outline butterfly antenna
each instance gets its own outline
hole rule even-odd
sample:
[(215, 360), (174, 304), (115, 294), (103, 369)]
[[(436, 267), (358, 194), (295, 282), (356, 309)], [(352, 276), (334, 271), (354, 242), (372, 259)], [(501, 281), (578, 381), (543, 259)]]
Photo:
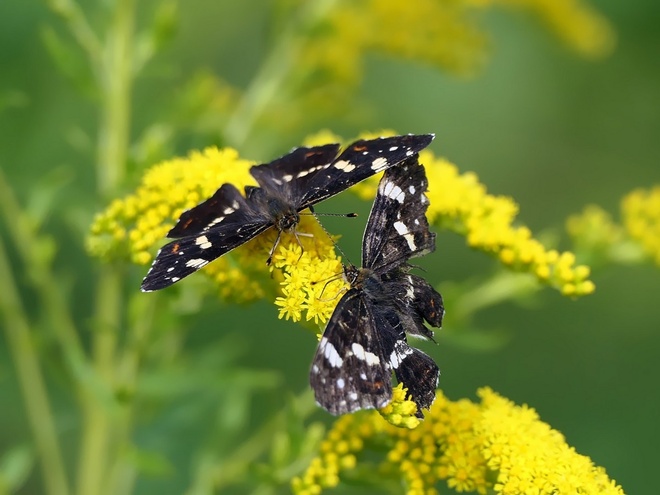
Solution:
[(334, 240), (332, 236), (328, 231), (318, 219), (319, 216), (338, 216), (350, 218), (354, 218), (358, 216), (358, 214), (354, 212), (352, 213), (339, 214), (335, 213), (316, 213), (313, 208), (309, 207), (310, 213), (300, 213), (300, 215), (311, 215), (315, 217), (323, 231), (324, 231), (334, 246), (341, 254), (344, 260), (346, 259), (351, 266), (355, 266), (349, 261), (348, 261), (348, 257)]

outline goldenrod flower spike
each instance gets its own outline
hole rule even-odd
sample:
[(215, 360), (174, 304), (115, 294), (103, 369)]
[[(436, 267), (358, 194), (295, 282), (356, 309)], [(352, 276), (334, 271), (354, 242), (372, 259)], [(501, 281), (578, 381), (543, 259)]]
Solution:
[(610, 54), (615, 44), (614, 30), (606, 19), (586, 2), (579, 0), (458, 0), (447, 2), (432, 0), (417, 0), (412, 9), (408, 3), (397, 0), (353, 0), (341, 2), (331, 11), (322, 28), (315, 30), (307, 41), (300, 66), (305, 67), (308, 73), (313, 72), (348, 85), (354, 85), (362, 79), (365, 56), (370, 52), (384, 53), (434, 66), (456, 74), (471, 75), (480, 68), (487, 57), (490, 43), (485, 29), (479, 23), (482, 10), (502, 6), (533, 13), (573, 50), (588, 58), (599, 58)]
[(653, 259), (656, 264), (660, 265), (660, 184), (650, 189), (638, 189), (628, 194), (622, 201), (621, 208), (624, 226), (629, 236), (642, 246), (648, 255)]
[[(388, 424), (376, 411), (366, 411), (341, 417), (336, 422), (321, 445), (319, 456), (313, 460), (304, 474), (291, 482), (296, 494), (318, 494), (325, 488), (336, 487), (348, 471), (358, 467), (372, 470), (395, 483), (401, 481), (408, 495), (439, 493), (436, 488), (441, 479), (455, 491), (484, 494), (493, 492), (505, 495), (523, 494), (548, 495), (575, 493), (586, 495), (623, 495), (622, 489), (606, 476), (605, 471), (567, 445), (562, 435), (540, 420), (534, 410), (526, 406), (517, 406), (485, 387), (478, 392), (482, 403), (474, 403), (468, 400), (450, 401), (439, 391), (436, 400), (424, 420), (413, 431)], [(361, 451), (369, 451), (369, 456), (360, 456)]]

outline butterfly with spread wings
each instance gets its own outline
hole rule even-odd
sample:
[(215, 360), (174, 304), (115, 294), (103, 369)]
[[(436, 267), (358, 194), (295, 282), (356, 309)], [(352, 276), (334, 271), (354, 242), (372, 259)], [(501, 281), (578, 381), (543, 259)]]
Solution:
[(212, 197), (182, 214), (167, 236), (175, 240), (162, 247), (141, 285), (143, 292), (166, 288), (270, 228), (277, 229), (278, 235), (267, 261), (269, 265), (282, 232), (294, 232), (300, 218), (299, 212), (320, 202), (377, 173), (396, 165), (425, 148), (433, 140), (434, 134), (421, 135), (405, 135), (356, 141), (339, 154), (339, 144), (297, 148), (272, 162), (252, 167), (249, 171), (259, 186), (245, 186), (245, 196), (232, 184), (223, 184)]
[(407, 343), (406, 334), (432, 339), (432, 332), (425, 326), (424, 320), (434, 327), (441, 327), (444, 310), (442, 296), (423, 278), (410, 273), (409, 259), (434, 251), (436, 234), (431, 233), (425, 214), (428, 207), (427, 181), (424, 169), (415, 155), (398, 166), (388, 169), (382, 177), (364, 234), (362, 250), (362, 268), (344, 266), (344, 275), (352, 287), (341, 298), (328, 323), (317, 349), (310, 372), (310, 383), (318, 403), (330, 413), (337, 415), (367, 408), (382, 408), (390, 402), (392, 397), (391, 375), (393, 370), (398, 382), (402, 382), (418, 407), (418, 417), (423, 417), (421, 410), (430, 407), (434, 399), (439, 373), (438, 367), (430, 357)]

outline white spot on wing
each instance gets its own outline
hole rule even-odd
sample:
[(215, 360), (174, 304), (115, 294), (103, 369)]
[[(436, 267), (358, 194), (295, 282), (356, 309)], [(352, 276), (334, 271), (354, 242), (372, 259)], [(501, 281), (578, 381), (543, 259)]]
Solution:
[(202, 249), (207, 249), (213, 246), (211, 242), (210, 243), (207, 237), (202, 235), (197, 238), (196, 237), (195, 243)]
[(409, 191), (411, 194), (415, 194), (416, 190), (414, 186), (412, 185), (410, 186), (409, 187)]
[(402, 341), (398, 341), (395, 345), (395, 348), (391, 354), (389, 360), (392, 368), (397, 369), (403, 361), (407, 356), (413, 353), (412, 349)]
[(410, 232), (407, 226), (401, 221), (396, 221), (393, 225), (396, 231), (401, 235), (402, 235), (408, 244), (408, 246), (411, 251), (415, 251), (416, 247), (416, 244), (414, 240), (414, 234)]
[(372, 162), (371, 169), (377, 172), (384, 170), (387, 166), (388, 165), (388, 161), (386, 158), (382, 157), (378, 157)]
[(209, 263), (209, 261), (199, 258), (195, 258), (187, 261), (185, 266), (191, 268), (199, 269)]
[(323, 352), (323, 354), (328, 361), (331, 366), (337, 368), (341, 367), (343, 363), (342, 359), (335, 348), (327, 339), (328, 338), (323, 337), (319, 345)]
[(339, 160), (334, 164), (334, 168), (341, 170), (345, 172), (350, 172), (356, 168), (357, 167), (353, 164), (344, 160)]
[(338, 388), (341, 389), (343, 389), (345, 386), (345, 382), (343, 378), (338, 378), (336, 383)]
[(365, 350), (362, 345), (357, 343), (353, 343), (351, 348), (355, 356), (359, 359), (366, 362), (369, 365), (375, 365), (380, 363), (380, 360), (377, 355), (374, 354)]
[(383, 188), (382, 193), (383, 195), (399, 202), (399, 203), (403, 203), (405, 196), (401, 188), (392, 182), (387, 182)]
[(293, 178), (293, 176), (289, 174), (285, 174), (287, 175), (282, 176), (282, 179), (287, 182), (291, 181)]
[(398, 148), (398, 146), (393, 146), (389, 148), (389, 151), (392, 152), (397, 150)]

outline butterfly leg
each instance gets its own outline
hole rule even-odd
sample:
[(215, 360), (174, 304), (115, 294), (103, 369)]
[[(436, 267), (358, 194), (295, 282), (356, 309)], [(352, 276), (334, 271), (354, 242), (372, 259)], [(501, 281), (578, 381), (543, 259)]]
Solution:
[(270, 265), (272, 261), (273, 255), (276, 249), (279, 244), (282, 232), (281, 230), (278, 230), (277, 236), (275, 241), (269, 253), (269, 255), (266, 262), (267, 265)]

